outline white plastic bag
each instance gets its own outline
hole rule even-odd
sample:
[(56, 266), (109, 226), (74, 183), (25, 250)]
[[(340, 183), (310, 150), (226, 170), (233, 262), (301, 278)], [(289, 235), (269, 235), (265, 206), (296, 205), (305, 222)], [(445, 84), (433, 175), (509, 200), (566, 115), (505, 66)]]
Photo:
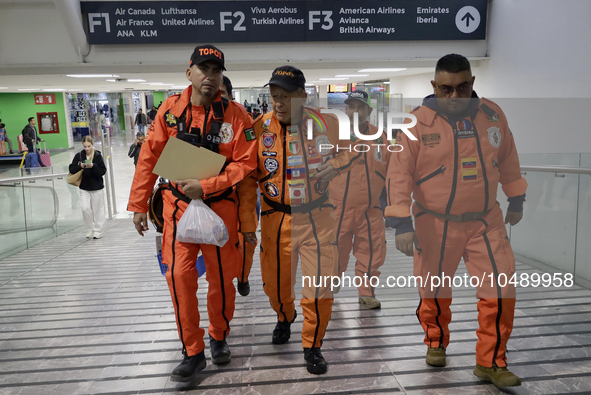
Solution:
[(185, 243), (208, 244), (215, 245), (221, 247), (229, 240), (229, 233), (222, 219), (200, 199), (196, 200), (192, 200), (182, 216), (178, 224), (177, 235), (178, 240)]

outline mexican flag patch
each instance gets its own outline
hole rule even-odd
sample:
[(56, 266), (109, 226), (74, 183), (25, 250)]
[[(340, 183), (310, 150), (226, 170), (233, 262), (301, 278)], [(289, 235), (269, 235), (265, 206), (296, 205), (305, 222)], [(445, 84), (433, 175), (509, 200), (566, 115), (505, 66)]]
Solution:
[(245, 136), (247, 141), (251, 141), (257, 138), (254, 131), (252, 127), (247, 129), (244, 130)]

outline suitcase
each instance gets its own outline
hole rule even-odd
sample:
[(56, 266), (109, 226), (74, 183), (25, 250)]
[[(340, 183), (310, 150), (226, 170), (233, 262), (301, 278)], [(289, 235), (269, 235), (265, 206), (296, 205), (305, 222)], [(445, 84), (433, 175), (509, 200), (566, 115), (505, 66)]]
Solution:
[(46, 148), (46, 144), (47, 143), (43, 142), (43, 148), (40, 152), (40, 157), (43, 164), (43, 165), (47, 167), (51, 167), (51, 160), (49, 151)]
[(38, 160), (38, 157), (36, 153), (27, 153), (25, 159), (25, 168), (36, 168), (40, 167)]

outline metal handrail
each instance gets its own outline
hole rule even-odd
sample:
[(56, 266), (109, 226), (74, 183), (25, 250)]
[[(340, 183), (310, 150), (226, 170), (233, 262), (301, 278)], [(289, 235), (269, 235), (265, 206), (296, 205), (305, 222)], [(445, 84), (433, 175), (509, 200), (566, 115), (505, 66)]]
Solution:
[(540, 172), (559, 173), (580, 174), (584, 174), (591, 175), (591, 168), (587, 168), (567, 166), (521, 166), (521, 171), (524, 172), (530, 171), (533, 172)]
[(0, 183), (10, 183), (26, 181), (30, 180), (58, 178), (59, 179), (67, 176), (70, 173), (57, 173), (53, 174), (39, 175), (34, 176), (14, 177), (12, 178), (0, 179)]
[[(49, 228), (53, 228), (56, 224), (59, 213), (59, 198), (53, 187), (43, 186), (26, 186), (18, 186), (18, 188), (27, 188), (45, 189), (49, 190), (53, 198), (53, 218), (49, 222), (49, 224), (33, 226), (27, 224), (26, 217), (25, 213), (25, 228), (15, 228), (5, 229), (0, 231), (0, 235), (13, 233), (20, 232), (24, 232), (43, 229)], [(5, 188), (17, 188), (17, 186), (13, 185), (0, 185), (0, 187)], [(0, 180), (0, 184), (2, 184), (4, 180)]]

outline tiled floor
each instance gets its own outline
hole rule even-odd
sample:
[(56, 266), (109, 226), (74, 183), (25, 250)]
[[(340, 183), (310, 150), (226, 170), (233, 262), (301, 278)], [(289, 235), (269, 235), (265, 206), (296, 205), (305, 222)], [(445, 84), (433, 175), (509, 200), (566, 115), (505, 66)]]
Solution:
[[(193, 383), (183, 385), (170, 382), (169, 375), (180, 359), (180, 348), (168, 288), (155, 259), (154, 233), (142, 238), (137, 235), (128, 217), (107, 221), (107, 229), (102, 240), (87, 240), (81, 231), (71, 232), (0, 261), (0, 395), (13, 394), (268, 394), (272, 395), (321, 393), (340, 394), (499, 394), (504, 392), (472, 376), (477, 323), (476, 302), (473, 289), (454, 291), (452, 338), (448, 351), (448, 365), (444, 368), (431, 368), (424, 363), (423, 333), (415, 316), (418, 296), (415, 288), (380, 288), (381, 310), (368, 310), (359, 306), (354, 288), (344, 288), (336, 295), (334, 310), (322, 351), (331, 366), (325, 376), (313, 376), (306, 372), (300, 343), (301, 317), (292, 327), (292, 338), (287, 345), (273, 346), (270, 341), (276, 318), (262, 289), (258, 255), (250, 278), (252, 291), (247, 298), (237, 296), (237, 307), (229, 341), (233, 355), (233, 361), (225, 367), (209, 364)], [(515, 394), (591, 393), (591, 291), (575, 286), (571, 288), (519, 288), (513, 334), (509, 343), (510, 368), (524, 379), (522, 387), (505, 391)], [(124, 157), (127, 147), (122, 144), (114, 153), (118, 202), (123, 217), (133, 166), (129, 158)], [(381, 278), (412, 274), (412, 261), (391, 248)], [(202, 277), (199, 290), (200, 310), (204, 313), (207, 284)], [(537, 270), (518, 263), (518, 271), (531, 274)], [(388, 245), (393, 246), (394, 233), (390, 229), (387, 233)], [(465, 269), (462, 264), (458, 274), (464, 275)], [(207, 327), (206, 313), (201, 326)]]

